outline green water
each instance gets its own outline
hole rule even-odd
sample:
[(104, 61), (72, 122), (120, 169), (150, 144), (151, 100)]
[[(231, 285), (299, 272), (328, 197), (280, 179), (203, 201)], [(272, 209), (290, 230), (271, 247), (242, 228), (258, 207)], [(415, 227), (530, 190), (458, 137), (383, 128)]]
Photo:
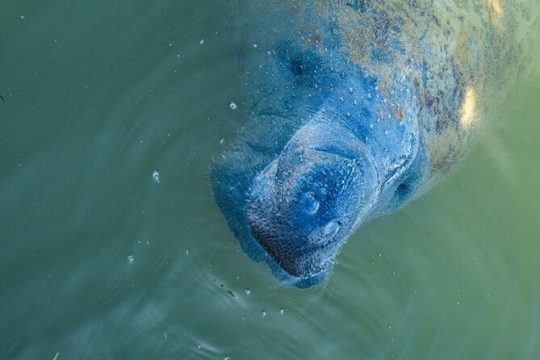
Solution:
[[(0, 359), (10, 359), (532, 359), (540, 358), (540, 221), (540, 170), (537, 163), (540, 152), (540, 68), (539, 63), (499, 109), (500, 117), (490, 122), (461, 166), (435, 189), (397, 214), (375, 220), (356, 233), (344, 247), (332, 276), (323, 286), (305, 290), (281, 287), (263, 265), (249, 261), (228, 229), (213, 200), (207, 177), (210, 163), (233, 138), (244, 117), (245, 96), (240, 78), (237, 37), (229, 33), (235, 17), (225, 16), (225, 1), (73, 1), (20, 0), (3, 3), (0, 15)], [(232, 100), (240, 106), (235, 112), (228, 107)]]

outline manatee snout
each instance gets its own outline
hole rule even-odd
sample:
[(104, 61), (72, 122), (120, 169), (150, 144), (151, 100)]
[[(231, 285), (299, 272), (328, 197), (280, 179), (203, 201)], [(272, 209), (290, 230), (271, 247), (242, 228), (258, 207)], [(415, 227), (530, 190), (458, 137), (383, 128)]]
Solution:
[(247, 220), (252, 235), (278, 265), (290, 275), (304, 279), (326, 272), (331, 267), (339, 246), (354, 229), (356, 223), (369, 209), (374, 202), (377, 194), (377, 174), (375, 166), (369, 153), (359, 140), (350, 132), (342, 128), (321, 123), (307, 125), (300, 129), (284, 148), (283, 152), (256, 177), (252, 186), (248, 202)]

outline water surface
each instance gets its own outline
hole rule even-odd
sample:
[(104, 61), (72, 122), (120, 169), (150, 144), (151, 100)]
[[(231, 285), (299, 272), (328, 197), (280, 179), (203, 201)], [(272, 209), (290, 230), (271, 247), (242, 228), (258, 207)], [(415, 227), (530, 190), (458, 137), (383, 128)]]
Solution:
[(540, 266), (537, 258), (540, 251), (540, 170), (538, 166), (540, 122), (540, 67), (537, 63), (497, 111), (501, 115), (489, 122), (466, 160), (433, 191), (396, 214), (373, 221), (357, 232), (344, 247), (330, 279), (322, 286), (304, 290), (282, 287), (264, 265), (249, 261), (230, 232), (212, 198), (207, 172), (212, 161), (231, 140), (245, 117), (245, 96), (239, 58), (241, 36), (230, 32), (236, 21), (226, 2), (148, 1), (82, 2), (21, 0), (4, 4), (0, 16), (0, 127), (0, 310), (0, 357), (8, 359), (247, 359), (259, 358), (462, 359), (532, 359), (540, 357)]

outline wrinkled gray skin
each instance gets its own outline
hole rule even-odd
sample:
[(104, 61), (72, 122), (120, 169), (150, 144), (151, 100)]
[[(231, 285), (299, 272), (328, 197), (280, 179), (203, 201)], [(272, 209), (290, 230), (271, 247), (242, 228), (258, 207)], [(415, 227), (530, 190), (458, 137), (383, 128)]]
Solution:
[[(483, 117), (487, 99), (495, 99), (500, 85), (515, 77), (523, 60), (519, 56), (527, 32), (514, 26), (517, 22), (530, 24), (532, 11), (514, 3), (502, 9), (496, 0), (466, 4), (459, 2), (432, 3), (393, 1), (321, 1), (275, 1), (243, 4), (253, 11), (244, 30), (251, 38), (243, 56), (250, 108), (248, 121), (234, 146), (217, 160), (212, 172), (212, 181), (217, 202), (246, 253), (257, 261), (265, 261), (279, 281), (300, 287), (308, 287), (323, 280), (331, 268), (340, 247), (352, 232), (367, 220), (396, 210), (424, 191), (462, 156), (479, 121)], [(254, 24), (258, 31), (248, 31)]]

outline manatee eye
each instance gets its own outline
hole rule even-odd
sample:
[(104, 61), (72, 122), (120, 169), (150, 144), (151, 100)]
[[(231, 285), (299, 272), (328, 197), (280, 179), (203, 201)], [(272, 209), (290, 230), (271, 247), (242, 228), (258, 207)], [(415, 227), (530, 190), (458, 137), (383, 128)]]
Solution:
[(340, 222), (336, 221), (331, 221), (325, 225), (323, 229), (323, 235), (328, 238), (333, 238), (339, 231), (341, 227), (341, 226)]
[(290, 69), (292, 73), (296, 76), (302, 75), (304, 72), (304, 67), (303, 62), (301, 58), (296, 58), (292, 60), (290, 64)]
[(301, 199), (301, 205), (303, 210), (306, 214), (313, 215), (317, 212), (320, 206), (320, 204), (313, 195), (314, 194), (308, 193), (303, 193)]

